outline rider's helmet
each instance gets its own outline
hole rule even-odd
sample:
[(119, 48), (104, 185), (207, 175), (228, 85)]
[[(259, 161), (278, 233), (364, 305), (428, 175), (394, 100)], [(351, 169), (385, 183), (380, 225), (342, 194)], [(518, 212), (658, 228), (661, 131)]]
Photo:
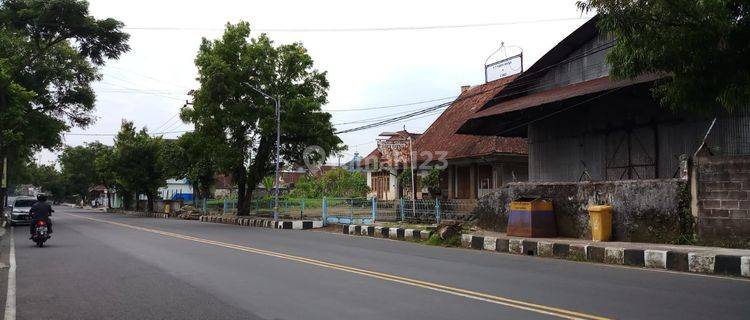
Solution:
[(46, 202), (47, 200), (47, 196), (43, 194), (39, 194), (38, 196), (37, 194), (37, 200), (40, 202)]

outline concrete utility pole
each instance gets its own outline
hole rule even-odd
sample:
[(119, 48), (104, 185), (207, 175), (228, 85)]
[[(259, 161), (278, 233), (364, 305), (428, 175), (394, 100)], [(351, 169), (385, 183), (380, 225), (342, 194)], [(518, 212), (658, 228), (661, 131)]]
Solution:
[(414, 160), (411, 133), (410, 135), (407, 131), (407, 134), (409, 134), (408, 141), (409, 139), (410, 159), (411, 178), (412, 190), (412, 210), (413, 210), (412, 214), (416, 217), (416, 185), (414, 173)]
[(275, 185), (274, 200), (274, 221), (278, 221), (279, 217), (279, 197), (280, 169), (280, 99), (277, 95), (275, 98), (263, 91), (253, 86), (249, 86), (254, 90), (262, 95), (266, 98), (275, 102), (276, 128), (276, 135), (275, 176), (274, 187)]
[(279, 217), (279, 195), (280, 173), (280, 102), (278, 96), (273, 100), (275, 100), (276, 122), (276, 145), (275, 168), (275, 179), (274, 212), (274, 221), (278, 221)]

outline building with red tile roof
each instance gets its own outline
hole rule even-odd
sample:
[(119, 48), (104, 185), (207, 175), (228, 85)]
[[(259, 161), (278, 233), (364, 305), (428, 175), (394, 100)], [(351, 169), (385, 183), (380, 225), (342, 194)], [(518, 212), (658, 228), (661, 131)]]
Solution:
[(413, 151), (417, 180), (417, 198), (429, 197), (428, 190), (419, 186), (419, 177), (425, 175), (430, 168), (436, 167), (442, 169), (440, 197), (451, 199), (474, 199), (497, 188), (510, 181), (525, 180), (527, 173), (527, 146), (525, 138), (510, 138), (490, 136), (477, 136), (456, 133), (460, 126), (491, 98), (515, 78), (511, 76), (472, 87), (464, 86), (460, 95), (430, 126), (423, 134), (412, 133), (405, 131), (384, 134), (389, 138), (379, 140), (379, 146), (362, 160), (363, 165), (370, 170), (368, 176), (368, 183), (372, 189), (372, 196), (388, 200), (411, 194), (410, 190), (401, 190), (398, 181), (398, 175), (410, 167), (410, 146)]

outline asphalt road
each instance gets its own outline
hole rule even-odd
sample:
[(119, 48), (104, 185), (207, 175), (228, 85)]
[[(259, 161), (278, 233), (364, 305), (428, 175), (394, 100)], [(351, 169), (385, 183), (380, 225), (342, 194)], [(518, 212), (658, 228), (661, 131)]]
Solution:
[[(55, 233), (46, 248), (36, 248), (28, 238), (28, 227), (15, 227), (16, 285), (16, 319), (453, 319), (552, 319), (556, 318), (685, 319), (748, 319), (750, 315), (750, 282), (745, 280), (636, 269), (450, 248), (440, 248), (404, 242), (311, 231), (277, 230), (175, 220), (127, 217), (60, 207), (53, 217)], [(7, 235), (3, 241), (0, 263), (9, 264)], [(9, 269), (2, 268), (0, 284), (4, 293)]]

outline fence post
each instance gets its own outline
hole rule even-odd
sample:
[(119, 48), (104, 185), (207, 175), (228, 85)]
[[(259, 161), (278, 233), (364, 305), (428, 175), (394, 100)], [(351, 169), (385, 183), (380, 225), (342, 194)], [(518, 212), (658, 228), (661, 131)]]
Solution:
[(354, 217), (353, 219), (354, 213), (354, 199), (350, 199), (349, 203), (350, 211), (350, 221), (353, 225), (354, 221)]
[(228, 212), (228, 202), (226, 196), (223, 200), (223, 212), (226, 213)]
[(305, 202), (305, 198), (303, 198), (301, 199), (300, 214), (300, 219), (304, 219)]
[(322, 204), (322, 218), (324, 227), (326, 224), (327, 226), (328, 207), (327, 197), (323, 197)]
[(438, 198), (436, 198), (435, 201), (435, 208), (436, 220), (437, 224), (440, 224), (441, 217), (440, 206), (440, 202)]
[(376, 197), (372, 197), (371, 202), (371, 210), (372, 220), (373, 224), (376, 218), (376, 215), (377, 201)]
[(402, 198), (400, 198), (400, 219), (403, 223), (405, 217), (404, 206), (404, 199)]

